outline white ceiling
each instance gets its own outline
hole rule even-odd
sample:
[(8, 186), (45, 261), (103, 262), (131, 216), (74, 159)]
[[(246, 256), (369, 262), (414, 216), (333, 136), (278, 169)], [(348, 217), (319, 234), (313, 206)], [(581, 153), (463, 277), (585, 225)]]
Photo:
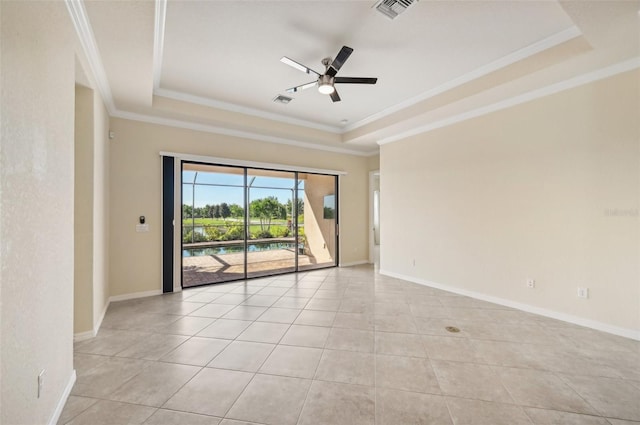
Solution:
[[(113, 115), (203, 129), (207, 131), (241, 135), (266, 140), (308, 144), (339, 151), (369, 153), (377, 150), (376, 142), (428, 128), (431, 124), (589, 73), (626, 63), (637, 68), (639, 52), (638, 1), (559, 2), (553, 1), (420, 1), (392, 22), (372, 8), (375, 1), (161, 1), (85, 1), (84, 6), (96, 48), (88, 55), (98, 79), (95, 67), (104, 69), (104, 90)], [(321, 58), (335, 55), (344, 44), (355, 49), (338, 76), (378, 77), (378, 85), (336, 85), (343, 101), (334, 103), (314, 88), (290, 95), (294, 100), (286, 105), (271, 102), (288, 88), (314, 79), (278, 61), (283, 55), (322, 72)], [(91, 51), (91, 35), (84, 34), (85, 44)]]

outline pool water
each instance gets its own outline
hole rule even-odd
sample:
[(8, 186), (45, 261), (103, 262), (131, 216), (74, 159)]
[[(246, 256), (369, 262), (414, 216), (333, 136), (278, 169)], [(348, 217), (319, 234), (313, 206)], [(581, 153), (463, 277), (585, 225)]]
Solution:
[[(189, 257), (213, 255), (218, 255), (243, 252), (244, 248), (243, 244), (236, 245), (232, 245), (216, 247), (192, 248), (183, 250), (183, 257)], [(277, 242), (279, 243), (260, 243), (248, 244), (248, 252), (255, 252), (285, 249), (293, 250), (294, 246), (294, 243)]]

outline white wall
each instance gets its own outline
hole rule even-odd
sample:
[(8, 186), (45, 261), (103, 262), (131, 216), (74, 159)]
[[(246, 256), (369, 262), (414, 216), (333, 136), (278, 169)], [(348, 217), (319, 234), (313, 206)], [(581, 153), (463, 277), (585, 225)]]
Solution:
[(74, 333), (80, 337), (91, 336), (98, 328), (108, 302), (109, 294), (108, 261), (109, 255), (108, 174), (109, 170), (108, 151), (108, 132), (109, 116), (98, 93), (90, 88), (76, 85), (75, 123), (75, 252), (74, 301)]
[[(535, 307), (614, 332), (634, 336), (640, 330), (639, 221), (640, 173), (639, 72), (633, 71), (381, 147), (382, 240), (381, 267), (383, 272), (417, 281), (448, 285), (455, 289)], [(590, 288), (590, 298), (585, 300), (577, 297), (578, 286)], [(535, 289), (527, 289), (525, 282), (530, 278), (537, 280)]]
[[(1, 145), (0, 156), (0, 279), (2, 283), (1, 314), (1, 368), (0, 399), (2, 407), (0, 420), (1, 424), (43, 424), (50, 420), (73, 376), (73, 336), (74, 170), (74, 34), (65, 5), (61, 2), (19, 2), (1, 1), (0, 5), (1, 15), (1, 47), (2, 57), (0, 83), (2, 94), (0, 102)], [(41, 398), (37, 399), (37, 376), (42, 369), (46, 369), (45, 387)]]

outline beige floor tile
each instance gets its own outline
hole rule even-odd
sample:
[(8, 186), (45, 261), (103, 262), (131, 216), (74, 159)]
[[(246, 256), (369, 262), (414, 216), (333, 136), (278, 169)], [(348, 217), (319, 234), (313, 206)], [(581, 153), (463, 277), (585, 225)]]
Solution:
[(375, 421), (375, 393), (373, 387), (318, 381), (313, 381), (299, 420), (298, 425), (348, 424), (353, 425), (373, 425)]
[(222, 317), (225, 319), (243, 320), (252, 321), (256, 319), (262, 314), (266, 311), (267, 307), (261, 307), (247, 306), (241, 305), (234, 308), (229, 312)]
[(157, 360), (171, 351), (190, 338), (188, 336), (178, 335), (154, 334), (142, 341), (118, 353), (116, 356), (120, 357), (135, 358), (150, 360)]
[(134, 425), (141, 424), (154, 413), (155, 408), (105, 400), (101, 400), (90, 407), (70, 421), (69, 424), (74, 425), (103, 425), (126, 424)]
[(81, 396), (99, 398), (105, 398), (109, 395), (124, 383), (138, 374), (147, 366), (151, 363), (147, 361), (134, 359), (118, 358), (112, 357), (77, 378), (76, 382), (72, 390), (71, 394)]
[(322, 349), (315, 348), (278, 345), (271, 353), (260, 369), (260, 373), (311, 379), (314, 375), (322, 354)]
[(108, 397), (111, 400), (143, 405), (150, 406), (160, 407), (178, 390), (195, 375), (201, 369), (198, 367), (178, 364), (160, 363), (154, 363), (146, 368), (139, 374), (124, 384)]
[(231, 419), (225, 419), (218, 425), (262, 425), (255, 422), (240, 421)]
[(164, 404), (163, 408), (215, 416), (224, 417), (229, 409), (251, 380), (254, 374), (243, 372), (206, 368), (201, 371)]
[(288, 330), (280, 342), (280, 344), (309, 347), (323, 348), (329, 335), (331, 328), (327, 327), (299, 325), (292, 325)]
[(571, 388), (553, 373), (536, 370), (494, 367), (495, 371), (514, 400), (518, 404), (527, 406), (580, 413), (595, 414), (594, 409), (588, 404)]
[(251, 295), (235, 294), (225, 294), (211, 301), (212, 304), (218, 304), (237, 305), (245, 301)]
[(69, 396), (62, 412), (57, 422), (59, 425), (63, 425), (70, 421), (81, 413), (86, 410), (94, 404), (99, 401), (98, 399), (76, 396)]
[(160, 360), (164, 362), (179, 363), (189, 365), (204, 366), (208, 363), (229, 344), (229, 340), (210, 338), (192, 337), (174, 350), (163, 356)]
[(237, 341), (233, 341), (218, 355), (208, 364), (208, 367), (237, 370), (248, 372), (256, 372), (261, 366), (275, 347), (275, 345), (271, 344), (253, 342)]
[(215, 319), (211, 318), (197, 317), (185, 316), (167, 326), (157, 330), (159, 332), (165, 334), (170, 334), (192, 336), (196, 334), (209, 325), (213, 323)]
[(271, 307), (284, 308), (303, 309), (308, 302), (310, 298), (306, 297), (302, 298), (294, 297), (283, 296), (274, 303)]
[(376, 331), (386, 332), (409, 333), (417, 333), (417, 329), (413, 317), (405, 314), (399, 315), (376, 315), (374, 319), (375, 327)]
[[(451, 337), (464, 338), (469, 338), (471, 335), (466, 328), (473, 322), (465, 322), (458, 320), (453, 320), (445, 318), (429, 318), (415, 317), (415, 323), (419, 334)], [(452, 333), (447, 331), (446, 328), (452, 326), (456, 327), (461, 331), (457, 333)]]
[(112, 356), (151, 336), (151, 332), (129, 331), (106, 329), (102, 329), (95, 338), (83, 341), (75, 344), (74, 349), (75, 353), (95, 354), (99, 355)]
[(297, 286), (292, 286), (284, 295), (285, 297), (308, 298), (314, 297), (313, 296), (317, 290), (312, 288), (301, 288)]
[(372, 353), (374, 350), (374, 344), (375, 340), (374, 331), (341, 328), (336, 328), (332, 328), (325, 346), (325, 348), (338, 350), (353, 351)]
[(364, 294), (358, 293), (351, 293), (347, 290), (338, 310), (340, 312), (351, 313), (370, 314), (374, 314), (375, 309), (373, 301), (367, 301)]
[(524, 410), (531, 420), (533, 424), (538, 425), (609, 425), (609, 422), (605, 418), (580, 414), (550, 410), (531, 408), (526, 408), (525, 406)]
[(612, 418), (608, 418), (608, 422), (609, 421), (611, 425), (638, 425), (638, 422), (634, 421), (630, 421)]
[(290, 325), (286, 324), (259, 322), (254, 322), (241, 334), (236, 338), (239, 340), (270, 343), (278, 343), (288, 329)]
[(266, 286), (268, 287), (266, 287), (262, 288), (258, 293), (260, 295), (275, 296), (279, 297), (285, 294), (288, 290), (287, 288)]
[(303, 310), (296, 319), (294, 323), (298, 325), (330, 326), (331, 326), (336, 315), (335, 312), (322, 311), (312, 310)]
[(195, 294), (194, 294), (186, 299), (187, 300), (191, 302), (194, 302), (209, 303), (222, 295), (219, 293), (202, 291)]
[(522, 408), (514, 405), (452, 397), (446, 397), (447, 403), (454, 425), (532, 425), (532, 423)]
[(395, 333), (383, 332), (377, 332), (375, 336), (375, 352), (378, 354), (384, 354), (417, 357), (428, 357), (421, 336), (422, 335), (414, 334)]
[(305, 309), (309, 310), (332, 311), (338, 311), (341, 301), (340, 299), (318, 298), (317, 299), (317, 295), (306, 304)]
[(109, 360), (111, 358), (108, 356), (78, 353), (76, 352), (74, 355), (73, 359), (77, 377), (82, 376), (92, 369)]
[(377, 387), (389, 388), (408, 391), (436, 394), (440, 394), (440, 389), (435, 375), (428, 359), (411, 357), (380, 355), (376, 355), (376, 369), (375, 378)]
[(561, 375), (561, 378), (602, 415), (628, 420), (640, 421), (640, 389), (624, 380), (600, 377)]
[(452, 424), (451, 418), (444, 397), (428, 394), (424, 394), (379, 388), (376, 390), (376, 425), (392, 425), (409, 424), (432, 425), (443, 425)]
[(144, 422), (144, 425), (216, 425), (220, 424), (221, 418), (217, 418), (212, 416), (202, 415), (191, 413), (176, 411), (162, 409), (158, 409), (148, 420)]
[(448, 337), (444, 336), (422, 335), (422, 340), (429, 358), (434, 359), (469, 362), (478, 362), (480, 358), (474, 349), (470, 341), (465, 338)]
[(513, 403), (513, 400), (502, 384), (499, 377), (493, 372), (490, 366), (480, 364), (456, 362), (440, 360), (431, 360), (432, 366), (443, 394), (448, 395), (474, 399), (504, 403)]
[(242, 333), (247, 327), (251, 325), (252, 321), (244, 320), (218, 319), (215, 322), (208, 326), (198, 333), (198, 336), (226, 339), (234, 339)]
[(281, 296), (262, 295), (256, 294), (250, 297), (244, 301), (241, 305), (254, 306), (265, 307), (269, 307), (273, 305)]
[(266, 322), (281, 323), (289, 324), (293, 323), (302, 310), (298, 309), (279, 308), (275, 307), (271, 307), (266, 310), (256, 321), (262, 322)]
[(207, 304), (200, 308), (189, 314), (189, 316), (194, 317), (198, 317), (219, 318), (224, 316), (236, 307), (232, 305), (220, 304)]
[(374, 373), (375, 367), (375, 359), (373, 354), (356, 352), (331, 350), (324, 350), (320, 363), (316, 372), (315, 379), (327, 381), (339, 382), (353, 384), (373, 386), (375, 377)]
[(374, 317), (372, 314), (354, 313), (342, 312), (338, 312), (335, 317), (333, 325), (335, 327), (354, 329), (369, 330), (374, 330)]
[(296, 424), (309, 388), (311, 381), (303, 379), (287, 377), (257, 374), (228, 412), (227, 417), (231, 419), (236, 419), (269, 424), (288, 425)]

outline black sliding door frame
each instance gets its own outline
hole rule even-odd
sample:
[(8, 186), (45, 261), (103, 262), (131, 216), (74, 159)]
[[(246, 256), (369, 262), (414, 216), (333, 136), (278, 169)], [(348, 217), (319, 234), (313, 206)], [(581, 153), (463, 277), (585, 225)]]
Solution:
[[(184, 184), (188, 184), (183, 181), (185, 164), (191, 164), (216, 167), (243, 169), (243, 189), (244, 211), (243, 236), (242, 242), (244, 259), (242, 277), (231, 279), (224, 282), (229, 282), (249, 279), (248, 274), (248, 257), (251, 225), (250, 204), (249, 171), (255, 171), (284, 172), (293, 174), (294, 184), (292, 190), (292, 212), (293, 216), (291, 221), (294, 232), (294, 271), (266, 274), (254, 278), (259, 278), (300, 272), (299, 257), (300, 236), (299, 215), (305, 211), (299, 211), (299, 186), (300, 174), (309, 174), (325, 176), (334, 178), (335, 209), (335, 252), (332, 264), (317, 269), (337, 267), (339, 263), (339, 195), (338, 191), (339, 183), (339, 174), (327, 174), (310, 171), (296, 171), (271, 168), (236, 165), (230, 165), (222, 163), (213, 163), (189, 160), (181, 160), (179, 181), (173, 184), (179, 184), (184, 190)], [(184, 222), (183, 195), (180, 201), (180, 247), (181, 285), (184, 289), (184, 274)], [(192, 287), (223, 282), (211, 282), (188, 286)], [(170, 248), (173, 255), (173, 241)], [(213, 186), (225, 186), (223, 185), (209, 184)], [(191, 203), (196, 203), (194, 198)], [(196, 231), (194, 226), (192, 232)], [(196, 185), (195, 181), (191, 184)], [(264, 187), (260, 188), (269, 189)]]

